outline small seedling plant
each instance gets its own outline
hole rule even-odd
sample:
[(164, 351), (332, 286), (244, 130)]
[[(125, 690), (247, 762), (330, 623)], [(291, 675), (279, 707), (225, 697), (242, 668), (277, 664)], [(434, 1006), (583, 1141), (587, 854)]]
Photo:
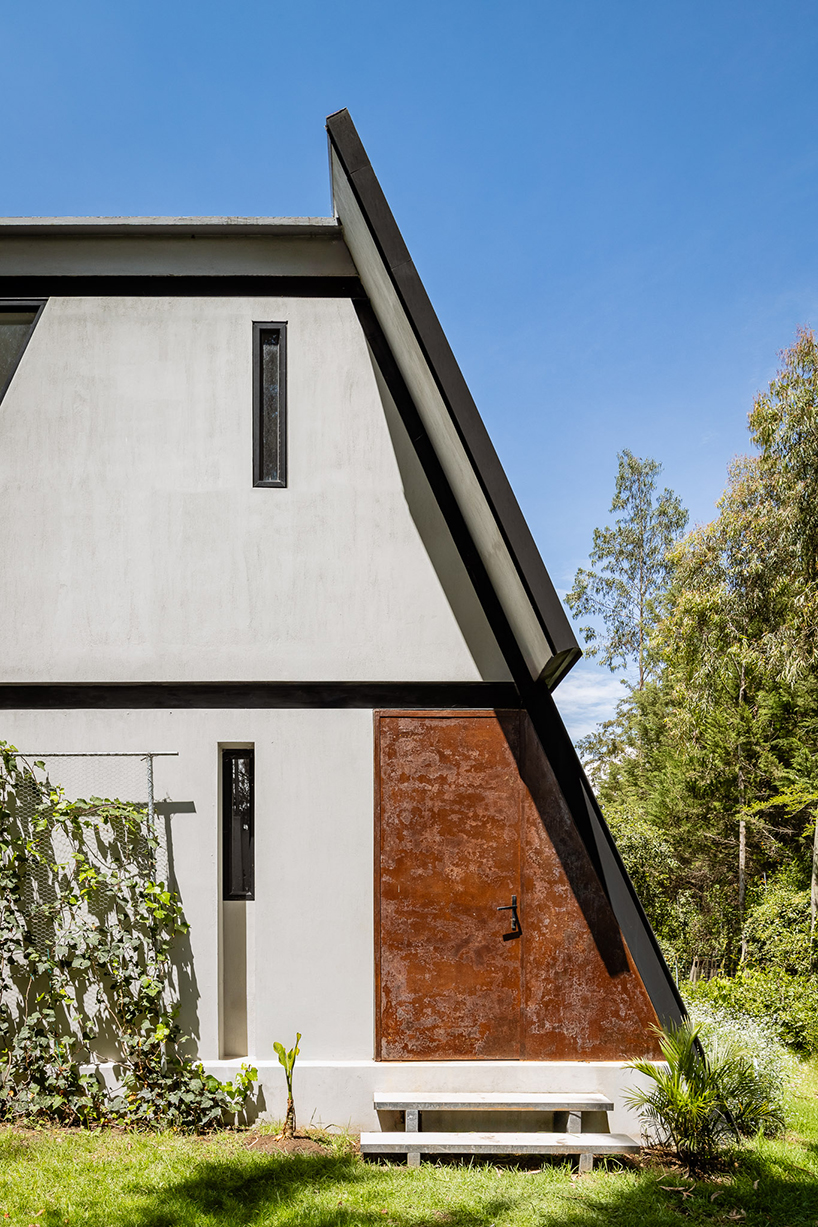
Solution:
[(296, 1059), (299, 1054), (299, 1042), (302, 1037), (301, 1033), (297, 1033), (295, 1045), (288, 1052), (279, 1041), (274, 1042), (273, 1047), (284, 1070), (287, 1084), (288, 1097), (286, 1117), (282, 1133), (283, 1137), (293, 1138), (295, 1131), (296, 1121), (292, 1088), (293, 1072)]

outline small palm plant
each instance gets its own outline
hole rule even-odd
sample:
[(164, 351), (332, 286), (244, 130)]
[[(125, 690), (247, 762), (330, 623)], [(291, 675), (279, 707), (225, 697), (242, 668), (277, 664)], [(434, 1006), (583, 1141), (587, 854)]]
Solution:
[(713, 1044), (707, 1053), (699, 1041), (699, 1028), (684, 1020), (680, 1025), (657, 1030), (665, 1062), (638, 1061), (628, 1066), (649, 1078), (651, 1086), (631, 1089), (625, 1101), (644, 1115), (648, 1135), (661, 1144), (670, 1145), (692, 1174), (709, 1164), (719, 1147), (731, 1136), (747, 1135), (758, 1131), (775, 1132), (782, 1124), (781, 1112), (760, 1080), (751, 1058), (734, 1044), (724, 1042)]
[(299, 1042), (302, 1037), (301, 1033), (297, 1033), (295, 1045), (288, 1052), (280, 1042), (274, 1042), (273, 1047), (278, 1056), (279, 1062), (284, 1068), (287, 1085), (288, 1096), (286, 1118), (281, 1136), (292, 1138), (295, 1132), (296, 1122), (292, 1086), (293, 1072), (295, 1061), (300, 1051)]

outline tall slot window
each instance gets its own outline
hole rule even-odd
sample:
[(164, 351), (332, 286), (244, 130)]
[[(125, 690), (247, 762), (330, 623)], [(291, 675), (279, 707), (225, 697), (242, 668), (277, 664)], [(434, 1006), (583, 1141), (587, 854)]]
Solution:
[(282, 323), (254, 323), (253, 346), (254, 376), (254, 485), (264, 487), (286, 487), (286, 325)]
[(227, 901), (236, 900), (252, 900), (254, 896), (254, 755), (252, 749), (231, 749), (222, 751), (222, 777), (223, 865), (223, 899)]

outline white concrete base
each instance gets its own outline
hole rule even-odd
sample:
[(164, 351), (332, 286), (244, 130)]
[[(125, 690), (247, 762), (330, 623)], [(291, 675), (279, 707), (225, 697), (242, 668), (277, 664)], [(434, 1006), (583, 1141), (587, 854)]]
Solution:
[[(379, 1130), (381, 1126), (374, 1106), (375, 1092), (451, 1092), (455, 1093), (492, 1092), (547, 1092), (564, 1095), (598, 1094), (615, 1104), (608, 1118), (610, 1131), (640, 1137), (639, 1117), (622, 1102), (625, 1089), (644, 1083), (644, 1079), (620, 1062), (517, 1062), (495, 1061), (405, 1062), (297, 1060), (294, 1077), (294, 1095), (298, 1121), (303, 1126), (333, 1126), (357, 1132)], [(260, 1117), (283, 1120), (286, 1110), (286, 1089), (283, 1068), (276, 1062), (244, 1059), (258, 1070), (262, 1095)], [(205, 1070), (226, 1081), (234, 1077), (243, 1061), (204, 1061)]]
[[(378, 1062), (371, 1060), (298, 1060), (295, 1067), (294, 1094), (298, 1125), (305, 1127), (328, 1127), (360, 1132), (382, 1129), (374, 1104), (376, 1094), (454, 1093), (472, 1096), (476, 1092), (511, 1094), (536, 1092), (564, 1096), (601, 1096), (615, 1105), (608, 1115), (609, 1132), (641, 1138), (640, 1117), (623, 1102), (623, 1095), (632, 1087), (645, 1085), (645, 1079), (621, 1062), (534, 1062), (520, 1061)], [(204, 1069), (224, 1081), (233, 1080), (243, 1063), (258, 1069), (258, 1119), (283, 1120), (286, 1113), (286, 1087), (283, 1069), (278, 1062), (247, 1057), (227, 1060), (203, 1060)], [(82, 1067), (84, 1073), (95, 1069), (110, 1089), (118, 1087), (117, 1067), (108, 1063)]]

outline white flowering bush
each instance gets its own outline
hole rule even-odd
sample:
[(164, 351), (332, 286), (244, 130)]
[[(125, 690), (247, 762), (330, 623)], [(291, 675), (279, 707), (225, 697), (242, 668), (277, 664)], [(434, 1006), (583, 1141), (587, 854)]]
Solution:
[[(782, 1042), (774, 1023), (704, 1001), (699, 1000), (688, 1003), (689, 1016), (692, 1023), (699, 1031), (699, 1037), (708, 1055), (718, 1059), (734, 1054), (740, 1054), (749, 1059), (757, 1079), (757, 1095), (770, 1105), (774, 1116), (784, 1120), (785, 1087), (795, 1071), (796, 1060)], [(737, 1119), (747, 1115), (747, 1104), (727, 1102), (727, 1107)]]

